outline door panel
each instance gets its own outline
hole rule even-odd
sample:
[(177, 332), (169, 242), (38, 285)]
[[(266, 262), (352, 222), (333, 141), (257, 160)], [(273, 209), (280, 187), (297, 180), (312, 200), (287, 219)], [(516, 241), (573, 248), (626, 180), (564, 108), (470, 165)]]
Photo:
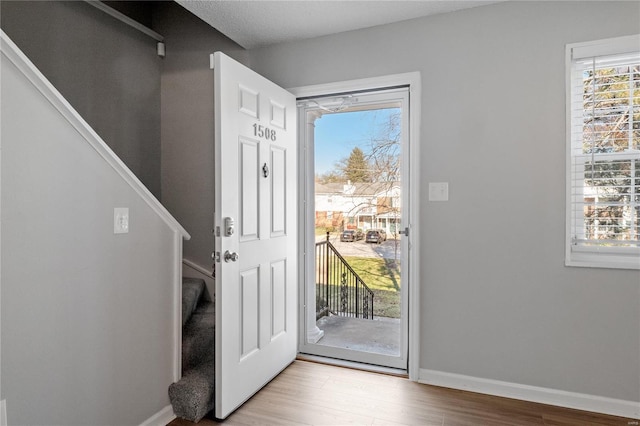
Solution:
[(282, 260), (271, 263), (271, 281), (272, 307), (271, 338), (272, 340), (281, 333), (286, 331), (286, 294), (287, 290), (286, 267), (286, 260)]
[(286, 236), (286, 215), (282, 214), (286, 209), (287, 205), (286, 194), (286, 149), (272, 145), (271, 150), (271, 160), (272, 168), (271, 172), (272, 186), (271, 194), (272, 198), (271, 227), (271, 238)]
[[(296, 202), (296, 180), (288, 181), (296, 172), (296, 157), (295, 100), (294, 96), (218, 51), (214, 54), (215, 74), (215, 110), (216, 130), (215, 153), (215, 221), (220, 233), (216, 235), (216, 250), (220, 258), (216, 266), (216, 417), (225, 418), (289, 364), (296, 356), (297, 288), (294, 284), (297, 265)], [(234, 232), (227, 232), (231, 225)]]
[(240, 192), (239, 194), (241, 201), (240, 225), (241, 233), (240, 237), (242, 242), (258, 239), (258, 234), (260, 218), (259, 204), (259, 176), (258, 172), (259, 164), (259, 142), (248, 140), (241, 138), (240, 147), (240, 153), (241, 157), (240, 162)]
[(258, 349), (259, 341), (259, 319), (256, 314), (260, 306), (259, 299), (259, 268), (252, 268), (241, 273), (240, 277), (241, 293), (240, 297), (241, 303), (240, 317), (241, 325), (241, 340), (242, 344), (241, 359), (252, 353), (254, 350)]

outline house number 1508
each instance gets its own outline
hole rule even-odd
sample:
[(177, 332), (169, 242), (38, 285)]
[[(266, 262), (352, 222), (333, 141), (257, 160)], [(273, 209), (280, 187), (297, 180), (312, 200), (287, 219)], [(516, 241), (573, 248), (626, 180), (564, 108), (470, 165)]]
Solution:
[(254, 136), (267, 139), (267, 140), (276, 141), (276, 131), (258, 124), (256, 123), (257, 124), (253, 124), (254, 134)]

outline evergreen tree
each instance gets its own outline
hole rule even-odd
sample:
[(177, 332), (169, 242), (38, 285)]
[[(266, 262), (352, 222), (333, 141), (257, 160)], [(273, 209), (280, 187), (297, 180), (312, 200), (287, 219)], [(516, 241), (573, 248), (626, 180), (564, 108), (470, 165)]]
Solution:
[(346, 179), (347, 179), (354, 183), (369, 182), (371, 181), (370, 170), (370, 165), (363, 152), (359, 147), (354, 147), (348, 158), (344, 159), (338, 167), (342, 172)]

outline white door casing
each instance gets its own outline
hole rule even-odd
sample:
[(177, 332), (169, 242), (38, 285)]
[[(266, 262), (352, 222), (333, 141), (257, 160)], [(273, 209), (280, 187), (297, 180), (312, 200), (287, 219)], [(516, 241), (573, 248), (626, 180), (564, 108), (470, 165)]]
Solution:
[[(349, 348), (325, 345), (312, 337), (317, 333), (315, 302), (316, 298), (316, 259), (313, 255), (306, 259), (306, 285), (298, 291), (306, 293), (306, 316), (299, 316), (299, 321), (306, 320), (306, 339), (299, 335), (299, 349), (301, 353), (357, 362), (403, 370), (408, 370), (408, 294), (411, 288), (408, 278), (409, 262), (409, 238), (403, 235), (399, 241), (402, 270), (401, 274), (402, 290), (400, 296), (401, 316), (397, 331), (388, 333), (396, 335), (398, 342), (398, 354), (392, 354), (370, 350), (355, 349), (355, 344)], [(395, 194), (401, 201), (400, 215), (402, 227), (409, 227), (410, 198), (405, 195), (410, 193), (409, 119), (409, 86), (403, 86), (390, 89), (371, 89), (366, 92), (360, 92), (350, 99), (350, 107), (343, 109), (340, 113), (358, 111), (373, 111), (380, 109), (396, 108), (401, 111), (400, 117), (400, 143), (402, 177), (396, 184), (402, 188)], [(309, 222), (303, 232), (309, 237), (305, 239), (307, 253), (315, 253), (315, 189), (311, 177), (315, 176), (314, 153), (322, 149), (315, 146), (314, 121), (325, 114), (315, 99), (310, 102), (301, 101), (298, 106), (298, 119), (300, 135), (299, 143), (307, 152), (306, 161), (300, 160), (302, 168), (308, 180), (306, 194), (300, 194), (306, 198), (307, 217)], [(323, 107), (330, 106), (332, 102), (343, 105), (340, 96), (324, 98)], [(301, 128), (303, 119), (309, 128), (304, 136)], [(392, 191), (388, 186), (385, 191)], [(387, 196), (391, 196), (391, 192), (387, 192)], [(336, 206), (338, 210), (342, 207)]]
[[(215, 223), (221, 234), (216, 236), (216, 252), (220, 257), (216, 263), (215, 297), (216, 309), (216, 418), (225, 418), (294, 360), (297, 352), (297, 201), (296, 101), (293, 95), (220, 52), (214, 53), (215, 96)], [(226, 229), (231, 223), (225, 218), (232, 218), (234, 230), (229, 236)]]
[[(420, 234), (420, 203), (418, 202), (420, 194), (420, 174), (425, 173), (420, 162), (421, 103), (422, 95), (420, 72), (410, 72), (402, 74), (398, 74), (291, 88), (287, 89), (300, 99), (320, 97), (319, 96), (405, 86), (409, 87), (409, 152), (407, 164), (409, 165), (409, 177), (403, 178), (411, 183), (406, 194), (407, 200), (413, 200), (408, 209), (409, 216), (404, 225), (410, 229), (410, 237), (407, 241), (408, 261), (411, 266), (402, 278), (414, 284), (409, 286), (407, 309), (409, 326), (408, 335), (408, 373), (411, 380), (418, 381), (420, 368), (420, 259), (420, 246), (417, 242)], [(305, 181), (305, 177), (309, 172), (307, 165), (313, 163), (312, 151), (300, 148), (299, 169), (300, 182), (305, 182), (307, 188), (300, 191), (301, 197), (310, 194), (313, 187), (313, 180)], [(299, 228), (299, 244), (312, 254), (315, 241), (313, 234), (313, 221), (305, 231), (304, 225)], [(300, 217), (313, 217), (312, 199), (308, 199), (300, 211)], [(308, 341), (313, 343), (307, 334), (307, 327), (299, 326), (299, 345), (305, 345)], [(299, 304), (309, 310), (308, 292), (300, 291), (299, 296)], [(308, 283), (307, 276), (301, 270), (300, 281), (305, 288)], [(304, 310), (300, 317), (301, 325), (305, 323)], [(299, 126), (305, 125), (306, 121), (299, 121)], [(306, 117), (299, 117), (299, 120), (306, 120)], [(306, 136), (300, 133), (301, 140)]]

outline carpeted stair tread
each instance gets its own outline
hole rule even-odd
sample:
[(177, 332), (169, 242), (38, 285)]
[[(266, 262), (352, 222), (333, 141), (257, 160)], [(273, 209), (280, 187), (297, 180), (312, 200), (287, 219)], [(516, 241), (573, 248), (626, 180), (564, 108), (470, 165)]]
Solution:
[(180, 418), (195, 422), (199, 421), (214, 408), (215, 400), (214, 394), (215, 390), (215, 303), (208, 294), (204, 281), (200, 279), (183, 278), (182, 321), (182, 378), (169, 386), (169, 397), (175, 414)]
[(205, 283), (202, 279), (188, 278), (183, 278), (182, 297), (182, 325), (184, 326), (187, 322), (196, 308), (200, 300), (205, 288)]
[(215, 352), (215, 304), (211, 302), (201, 301), (183, 328), (182, 345), (182, 371), (185, 372), (201, 363), (214, 359)]
[(215, 386), (214, 373), (215, 375), (215, 360), (211, 359), (198, 365), (194, 368), (184, 372), (183, 377), (177, 382), (170, 385), (169, 390), (169, 395), (173, 408), (175, 414), (180, 418), (194, 422), (198, 422), (209, 412), (214, 408), (215, 400), (214, 396)]

